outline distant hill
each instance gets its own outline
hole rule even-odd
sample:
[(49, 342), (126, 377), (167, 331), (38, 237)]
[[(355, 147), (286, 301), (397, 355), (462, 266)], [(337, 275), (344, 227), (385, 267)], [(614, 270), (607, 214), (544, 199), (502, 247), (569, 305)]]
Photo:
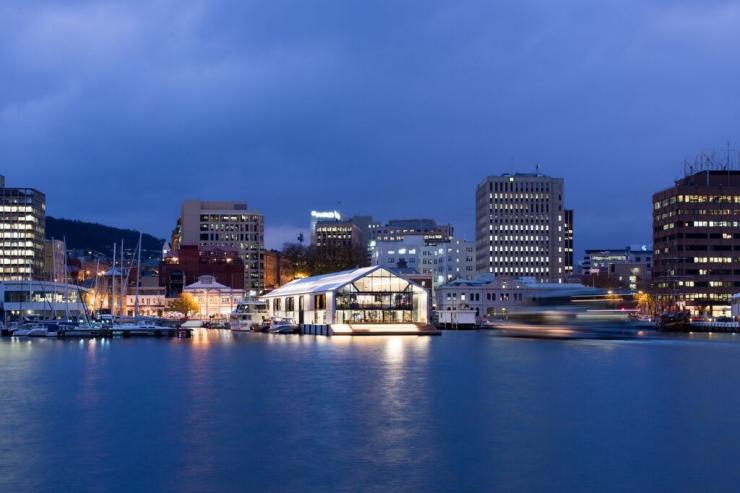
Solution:
[[(126, 249), (134, 248), (138, 242), (139, 232), (134, 230), (117, 228), (94, 223), (58, 218), (46, 216), (46, 238), (66, 239), (67, 249), (87, 249), (109, 254), (114, 243), (120, 244), (122, 238)], [(157, 238), (148, 234), (142, 234), (142, 250), (161, 250), (165, 240)]]

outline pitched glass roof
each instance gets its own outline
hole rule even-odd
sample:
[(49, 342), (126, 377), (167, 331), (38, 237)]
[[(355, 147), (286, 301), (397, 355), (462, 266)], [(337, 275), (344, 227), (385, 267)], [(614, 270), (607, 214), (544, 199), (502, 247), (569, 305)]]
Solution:
[(288, 296), (313, 293), (321, 293), (335, 290), (349, 283), (361, 278), (374, 271), (383, 268), (380, 266), (372, 266), (362, 268), (332, 273), (295, 280), (263, 296), (266, 298)]

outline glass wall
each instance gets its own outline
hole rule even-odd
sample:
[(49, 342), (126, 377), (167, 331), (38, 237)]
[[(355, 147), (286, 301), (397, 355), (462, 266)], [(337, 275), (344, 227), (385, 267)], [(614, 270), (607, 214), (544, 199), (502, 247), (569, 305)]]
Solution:
[(418, 299), (422, 294), (414, 291), (413, 286), (404, 280), (383, 269), (379, 269), (364, 277), (339, 289), (336, 293), (336, 323), (411, 323), (419, 320), (420, 300)]

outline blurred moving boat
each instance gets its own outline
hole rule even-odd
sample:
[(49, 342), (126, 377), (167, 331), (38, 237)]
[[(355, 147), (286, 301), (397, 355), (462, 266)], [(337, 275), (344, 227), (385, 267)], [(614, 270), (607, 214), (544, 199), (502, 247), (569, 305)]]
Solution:
[(488, 322), (487, 326), (499, 331), (501, 335), (516, 337), (560, 339), (629, 339), (644, 336), (646, 331), (627, 317), (615, 316), (608, 313), (595, 314), (590, 312), (582, 313), (555, 311), (542, 311), (512, 314), (508, 319)]

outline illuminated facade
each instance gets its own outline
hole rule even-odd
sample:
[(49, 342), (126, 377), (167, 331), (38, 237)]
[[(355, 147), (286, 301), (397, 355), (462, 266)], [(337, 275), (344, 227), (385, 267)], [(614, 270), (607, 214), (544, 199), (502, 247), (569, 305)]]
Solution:
[(173, 246), (197, 246), (205, 249), (212, 248), (236, 248), (244, 264), (244, 286), (247, 291), (260, 292), (264, 286), (264, 219), (262, 214), (248, 210), (247, 203), (239, 202), (221, 202), (187, 201), (182, 204), (180, 218), (173, 234)]
[[(371, 216), (364, 216), (358, 215), (342, 220), (338, 212), (328, 213), (318, 213), (324, 215), (319, 217), (315, 217), (316, 211), (312, 211), (312, 244), (319, 247), (334, 248), (367, 247), (370, 240), (370, 229), (373, 219)], [(335, 214), (335, 218), (329, 218), (323, 217)]]
[(342, 216), (340, 212), (335, 210), (333, 211), (322, 211), (312, 210), (310, 214), (310, 225), (311, 243), (314, 244), (316, 240), (316, 225), (320, 222), (342, 222)]
[(565, 274), (568, 275), (574, 273), (574, 213), (572, 209), (564, 209), (564, 225), (565, 235), (564, 239), (565, 243), (564, 249), (565, 253)]
[(406, 236), (420, 236), (430, 243), (435, 243), (448, 241), (454, 236), (454, 229), (452, 225), (448, 224), (439, 225), (432, 219), (396, 219), (388, 221), (386, 225), (376, 224), (370, 225), (370, 232), (371, 240), (378, 242), (402, 241)]
[(349, 249), (355, 247), (361, 247), (364, 242), (363, 236), (358, 226), (349, 221), (338, 221), (336, 222), (320, 222), (316, 225), (316, 229), (314, 235), (314, 245), (321, 248), (344, 248)]
[(372, 264), (390, 268), (407, 268), (432, 277), (434, 288), (454, 279), (472, 279), (475, 275), (475, 246), (473, 242), (451, 238), (447, 238), (447, 241), (431, 243), (420, 235), (405, 235), (402, 240), (390, 241), (378, 241), (373, 248)]
[(587, 249), (580, 266), (582, 279), (585, 285), (608, 288), (626, 288), (633, 291), (649, 289), (651, 285), (653, 266), (653, 251), (649, 246), (644, 245), (626, 247), (621, 249)]
[(740, 171), (726, 170), (707, 170), (689, 175), (675, 182), (674, 186), (654, 194), (653, 201), (654, 280), (659, 305), (664, 309), (687, 309), (696, 315), (718, 316), (729, 315), (732, 296), (740, 290)]
[(217, 282), (214, 276), (204, 275), (199, 277), (197, 282), (186, 286), (182, 292), (192, 295), (198, 303), (200, 310), (194, 317), (205, 320), (216, 319), (222, 320), (227, 319), (234, 310), (238, 303), (244, 299), (245, 295), (244, 290), (232, 288)]
[[(154, 285), (141, 285), (138, 291), (138, 312), (139, 316), (148, 317), (163, 317), (166, 311), (166, 304), (165, 287)], [(136, 315), (137, 298), (135, 287), (129, 287), (125, 300), (125, 312), (127, 316), (132, 317)]]
[(567, 273), (566, 266), (566, 235), (564, 203), (564, 184), (562, 178), (554, 178), (538, 174), (516, 174), (489, 176), (478, 185), (476, 193), (476, 270), (479, 274), (490, 273), (501, 276), (517, 277), (524, 276), (533, 277), (541, 281), (562, 282)]
[(603, 294), (604, 290), (600, 290), (575, 283), (545, 283), (539, 282), (533, 278), (498, 278), (490, 274), (484, 274), (472, 280), (455, 280), (437, 289), (436, 298), (437, 311), (468, 310), (473, 310), (476, 317), (500, 317), (517, 311), (546, 298), (566, 299), (572, 296)]
[(296, 280), (269, 293), (262, 298), (267, 301), (270, 316), (292, 319), (295, 324), (308, 324), (329, 325), (336, 331), (352, 332), (370, 328), (390, 332), (396, 328), (405, 331), (418, 329), (413, 325), (427, 325), (429, 303), (427, 290), (382, 267), (374, 266)]
[(0, 280), (24, 280), (35, 279), (39, 280), (44, 277), (45, 227), (45, 194), (30, 188), (5, 188), (5, 178), (0, 175)]
[(85, 307), (80, 297), (87, 291), (77, 286), (70, 284), (41, 281), (26, 281), (0, 281), (0, 320), (5, 322), (18, 321), (25, 319), (65, 319), (68, 313), (71, 320), (85, 319)]

